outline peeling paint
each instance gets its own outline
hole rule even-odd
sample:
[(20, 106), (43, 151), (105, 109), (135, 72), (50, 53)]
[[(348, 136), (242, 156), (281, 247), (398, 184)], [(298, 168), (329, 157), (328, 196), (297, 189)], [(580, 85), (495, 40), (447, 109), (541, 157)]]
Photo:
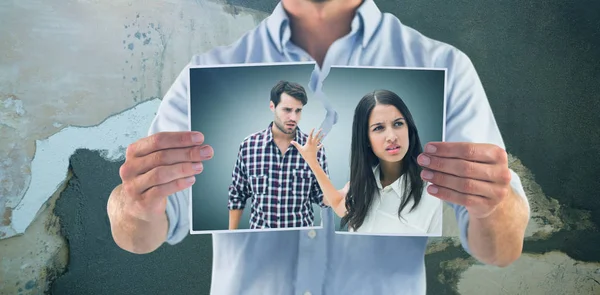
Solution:
[(65, 271), (68, 261), (68, 250), (66, 241), (60, 234), (60, 228), (58, 218), (52, 213), (60, 193), (55, 193), (50, 199), (35, 221), (30, 226), (26, 235), (16, 236), (9, 239), (0, 240), (0, 247), (2, 255), (0, 266), (0, 294), (9, 294), (30, 295), (47, 294), (51, 282)]
[(2, 224), (3, 226), (7, 226), (10, 225), (11, 221), (12, 213), (12, 208), (6, 208), (3, 215)]
[(584, 263), (576, 261), (559, 252), (552, 252), (542, 255), (524, 254), (522, 258), (509, 267), (501, 270), (497, 268), (478, 265), (472, 266), (462, 273), (457, 289), (460, 294), (480, 294), (493, 295), (518, 294), (600, 294), (600, 273), (596, 270), (600, 269), (600, 263)]
[(34, 219), (42, 205), (47, 201), (51, 193), (64, 183), (69, 164), (69, 157), (79, 148), (104, 151), (107, 159), (114, 161), (124, 157), (124, 149), (131, 143), (138, 139), (146, 136), (148, 127), (151, 123), (155, 111), (160, 104), (160, 100), (156, 99), (142, 103), (131, 109), (111, 117), (97, 126), (91, 127), (68, 127), (47, 139), (36, 141), (37, 152), (32, 162), (32, 181), (25, 195), (19, 204), (12, 212), (12, 226), (15, 234), (22, 234)]
[(519, 159), (509, 154), (508, 160), (510, 168), (514, 170), (519, 175), (525, 192), (529, 201), (531, 210), (531, 220), (526, 231), (526, 237), (543, 238), (548, 237), (553, 233), (557, 232), (564, 227), (564, 223), (561, 219), (560, 213), (560, 205), (557, 200), (546, 196), (540, 186), (536, 183), (535, 178), (529, 169), (524, 166)]
[(459, 292), (455, 286), (457, 286), (461, 276), (461, 274), (471, 266), (477, 262), (474, 258), (455, 258), (455, 259), (441, 262), (442, 271), (438, 274), (437, 278), (441, 283), (452, 287), (453, 291)]
[[(531, 206), (532, 216), (526, 232), (525, 248), (523, 256), (509, 267), (501, 269), (493, 266), (483, 265), (462, 250), (459, 239), (454, 237), (430, 238), (426, 253), (428, 262), (428, 272), (436, 273), (436, 279), (429, 278), (429, 288), (436, 292), (448, 294), (518, 294), (522, 293), (535, 294), (555, 294), (552, 290), (560, 290), (559, 294), (595, 294), (588, 292), (600, 290), (600, 285), (596, 285), (595, 278), (599, 263), (579, 261), (566, 254), (550, 250), (559, 248), (563, 249), (564, 240), (570, 236), (565, 231), (574, 231), (573, 235), (577, 237), (577, 231), (596, 230), (589, 211), (562, 208), (557, 200), (546, 196), (529, 169), (522, 164), (520, 160), (509, 153), (509, 167), (519, 175)], [(444, 235), (458, 232), (453, 211), (449, 206), (444, 212)], [(570, 283), (563, 287), (563, 279), (540, 279), (541, 274), (558, 275), (553, 269), (564, 269)], [(570, 251), (582, 252), (581, 248)], [(578, 290), (578, 292), (570, 293), (566, 291)], [(497, 286), (511, 286), (505, 289)], [(538, 281), (546, 281), (540, 285)], [(589, 251), (582, 251), (588, 255)]]
[[(541, 188), (535, 181), (534, 176), (529, 169), (524, 166), (519, 159), (508, 153), (509, 167), (517, 173), (522, 183), (529, 202), (531, 207), (531, 218), (526, 231), (526, 237), (536, 239), (544, 239), (559, 231), (565, 227), (565, 223), (562, 219), (568, 219), (560, 214), (561, 209), (557, 200), (546, 196)], [(460, 233), (458, 228), (454, 210), (450, 205), (444, 203), (443, 220), (443, 238), (430, 238), (429, 243), (428, 254), (443, 250), (450, 245), (455, 246), (460, 246), (460, 240), (456, 239), (448, 239), (444, 237), (458, 237)], [(589, 213), (582, 212), (577, 223), (573, 222), (572, 224), (578, 224), (580, 227), (589, 228), (594, 225), (584, 216), (589, 216)]]
[[(88, 143), (84, 140), (77, 143), (57, 145), (56, 154), (52, 155), (54, 141), (66, 126), (95, 126), (110, 116), (144, 101), (160, 98), (192, 56), (217, 46), (231, 44), (268, 15), (242, 9), (236, 18), (223, 11), (223, 4), (205, 1), (161, 2), (131, 1), (117, 7), (112, 3), (97, 1), (78, 1), (67, 5), (51, 0), (42, 6), (20, 1), (9, 1), (14, 4), (0, 7), (4, 26), (0, 28), (0, 34), (6, 37), (0, 46), (4, 61), (0, 68), (0, 154), (9, 156), (0, 160), (0, 239), (22, 234), (41, 206), (65, 178), (67, 151), (58, 150), (59, 145), (64, 148), (85, 147)], [(7, 207), (12, 210), (12, 226), (3, 225), (3, 216), (9, 213)], [(81, 54), (95, 58), (73, 58), (73, 50), (65, 50), (64, 43)], [(44, 48), (43, 54), (33, 52), (28, 48)], [(31, 173), (32, 169), (43, 173), (33, 179)], [(114, 70), (125, 64), (121, 72)], [(98, 48), (102, 48), (102, 55), (98, 55)]]
[(1, 121), (4, 122), (8, 122), (10, 118), (6, 118), (4, 115), (10, 116), (12, 112), (13, 113), (20, 117), (24, 115), (26, 113), (23, 106), (23, 102), (19, 99), (13, 94), (9, 94), (6, 99), (4, 99), (3, 103), (4, 111), (2, 112), (3, 116)]

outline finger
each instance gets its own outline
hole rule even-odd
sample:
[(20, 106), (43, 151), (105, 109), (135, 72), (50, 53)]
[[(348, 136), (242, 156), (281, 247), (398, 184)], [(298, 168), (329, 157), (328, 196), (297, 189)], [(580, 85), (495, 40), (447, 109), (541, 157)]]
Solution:
[(508, 186), (467, 178), (457, 177), (457, 176), (425, 169), (421, 173), (421, 177), (426, 181), (437, 186), (446, 188), (465, 194), (472, 195), (476, 195), (492, 199), (500, 199), (506, 196), (508, 192), (507, 190)]
[(200, 163), (182, 163), (171, 165), (157, 167), (135, 178), (134, 182), (139, 194), (143, 194), (147, 190), (153, 187), (165, 184), (174, 181), (174, 180), (186, 178), (201, 173), (203, 170), (203, 165)]
[(157, 167), (164, 166), (168, 166), (181, 163), (189, 163), (205, 161), (211, 159), (214, 155), (214, 151), (211, 146), (205, 145), (204, 146), (200, 146), (178, 149), (171, 149), (158, 151), (139, 159), (140, 173), (141, 174), (145, 173)]
[(126, 154), (127, 158), (134, 157), (141, 157), (159, 150), (177, 148), (188, 147), (200, 145), (204, 142), (204, 137), (202, 133), (198, 132), (161, 132), (142, 139), (130, 145), (127, 149)]
[(440, 199), (454, 204), (463, 206), (467, 208), (477, 207), (492, 206), (494, 202), (492, 200), (476, 195), (466, 194), (447, 188), (434, 185), (429, 185), (426, 190), (431, 195)]
[(322, 148), (323, 146), (323, 144), (319, 144), (317, 147), (318, 150)]
[(298, 143), (295, 141), (291, 141), (291, 144), (295, 147), (297, 148), (295, 149), (299, 149), (300, 148)]
[(427, 144), (424, 149), (425, 154), (433, 155), (446, 158), (455, 158), (478, 162), (485, 163), (495, 163), (504, 164), (508, 162), (507, 154), (505, 150), (495, 145), (489, 144), (480, 144), (464, 142), (433, 142)]
[(308, 137), (308, 141), (310, 141), (313, 137), (314, 128), (312, 129), (311, 130)]
[(186, 178), (180, 178), (164, 184), (151, 187), (147, 190), (141, 195), (143, 199), (147, 202), (152, 202), (169, 196), (175, 193), (183, 190), (188, 188), (194, 184), (196, 180), (195, 176), (191, 176)]
[(319, 129), (316, 134), (315, 137), (315, 141), (319, 142), (320, 141), (320, 137), (322, 132), (322, 129)]
[(446, 158), (424, 154), (420, 154), (417, 159), (419, 165), (430, 170), (454, 175), (460, 177), (492, 182), (502, 184), (508, 184), (511, 179), (510, 171), (507, 166), (482, 163), (453, 158)]
[(185, 148), (161, 150), (139, 158), (128, 159), (124, 165), (120, 168), (120, 176), (124, 181), (132, 179), (157, 167), (170, 165), (187, 162), (201, 162), (211, 159), (214, 155), (214, 151), (211, 146), (206, 145), (204, 146), (200, 146)]
[(326, 133), (322, 132), (322, 128), (319, 132), (318, 142), (322, 142), (323, 138), (324, 138), (325, 134)]

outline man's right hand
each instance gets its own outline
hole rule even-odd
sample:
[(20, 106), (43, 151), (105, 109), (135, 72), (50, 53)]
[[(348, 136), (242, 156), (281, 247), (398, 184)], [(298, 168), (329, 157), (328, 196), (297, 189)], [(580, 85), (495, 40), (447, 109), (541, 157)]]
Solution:
[(202, 133), (196, 132), (161, 132), (142, 139), (130, 145), (127, 149), (125, 162), (120, 169), (120, 176), (122, 180), (121, 191), (122, 197), (120, 206), (124, 213), (135, 218), (149, 222), (165, 215), (167, 196), (190, 187), (195, 181), (195, 175), (200, 174), (203, 170), (202, 162), (212, 158), (214, 152), (211, 146), (203, 145), (204, 137)]

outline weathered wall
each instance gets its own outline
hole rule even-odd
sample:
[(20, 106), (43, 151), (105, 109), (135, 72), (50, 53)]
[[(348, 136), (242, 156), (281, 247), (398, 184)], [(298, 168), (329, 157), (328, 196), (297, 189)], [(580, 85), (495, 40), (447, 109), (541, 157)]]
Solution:
[[(161, 97), (192, 54), (232, 42), (269, 14), (276, 1), (209, 1), (205, 0), (108, 2), (104, 1), (11, 1), (0, 3), (0, 111), (0, 156), (0, 181), (0, 294), (39, 294), (47, 290), (57, 294), (150, 294), (150, 290), (173, 294), (206, 294), (210, 280), (211, 242), (208, 236), (192, 236), (176, 247), (163, 247), (151, 255), (137, 256), (120, 251), (111, 240), (105, 210), (106, 196), (118, 181), (118, 170), (125, 145), (144, 135)], [(523, 179), (534, 210), (523, 257), (511, 267), (500, 270), (474, 264), (452, 239), (433, 240), (427, 259), (429, 293), (433, 294), (592, 294), (600, 292), (599, 205), (597, 195), (600, 161), (597, 157), (600, 135), (592, 131), (599, 125), (600, 81), (600, 5), (594, 0), (537, 5), (534, 1), (507, 1), (458, 2), (412, 0), (408, 1), (376, 1), (382, 10), (394, 13), (405, 23), (434, 38), (456, 45), (471, 57), (482, 78), (511, 156), (511, 165)], [(452, 232), (452, 218), (446, 218), (447, 229)]]
[[(6, 0), (0, 4), (0, 136), (0, 285), (0, 294), (41, 294), (47, 287), (47, 278), (52, 278), (56, 269), (61, 273), (67, 263), (68, 248), (62, 235), (57, 235), (59, 223), (53, 212), (54, 205), (69, 176), (69, 158), (79, 147), (108, 151), (102, 154), (105, 159), (119, 159), (126, 145), (145, 134), (157, 105), (151, 103), (145, 108), (136, 108), (137, 116), (124, 118), (115, 115), (144, 101), (160, 98), (193, 54), (205, 51), (215, 46), (229, 44), (266, 17), (267, 13), (232, 6), (214, 1), (55, 1)], [(94, 238), (107, 233), (84, 228), (69, 237), (71, 245), (91, 234)], [(75, 204), (66, 204), (62, 207), (73, 214), (62, 219), (63, 226), (80, 210)], [(69, 270), (78, 260), (76, 252), (71, 251)], [(100, 202), (94, 209), (102, 213), (106, 209)], [(92, 175), (110, 178), (110, 174), (96, 172)], [(84, 197), (106, 198), (104, 194)], [(66, 126), (85, 126), (75, 130)]]

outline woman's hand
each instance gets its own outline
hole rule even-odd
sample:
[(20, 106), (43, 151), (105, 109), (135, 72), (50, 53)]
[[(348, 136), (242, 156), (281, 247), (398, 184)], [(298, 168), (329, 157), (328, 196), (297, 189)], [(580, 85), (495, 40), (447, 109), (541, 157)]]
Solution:
[(297, 141), (292, 141), (291, 144), (294, 145), (304, 159), (309, 165), (318, 164), (317, 153), (322, 147), (321, 141), (323, 137), (320, 129), (313, 137), (314, 127), (310, 133), (305, 144), (301, 146)]

